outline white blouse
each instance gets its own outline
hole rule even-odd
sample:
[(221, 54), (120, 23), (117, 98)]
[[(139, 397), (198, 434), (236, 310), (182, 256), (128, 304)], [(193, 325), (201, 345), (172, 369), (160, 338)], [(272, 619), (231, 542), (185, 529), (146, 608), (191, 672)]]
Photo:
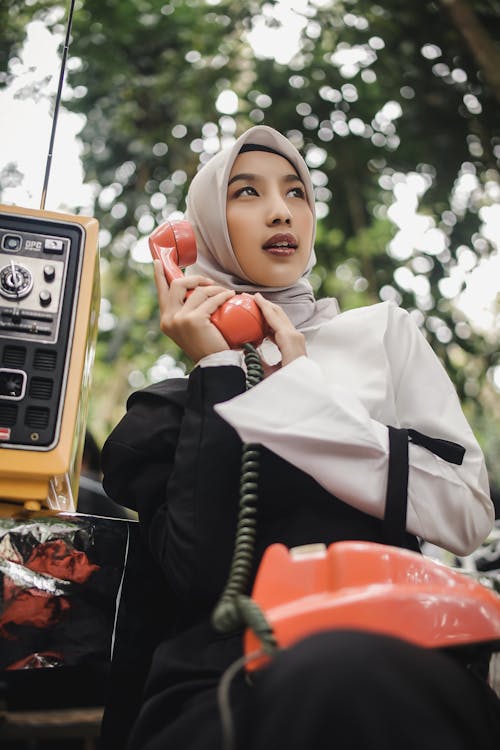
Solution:
[[(235, 428), (243, 441), (260, 443), (311, 476), (328, 491), (356, 508), (379, 518), (384, 514), (388, 465), (388, 425), (415, 429), (429, 436), (458, 443), (466, 449), (462, 465), (450, 464), (420, 445), (409, 444), (409, 480), (407, 526), (409, 532), (459, 555), (469, 554), (483, 541), (492, 527), (494, 516), (483, 455), (464, 416), (455, 390), (439, 360), (407, 312), (390, 301), (345, 312), (316, 328), (304, 330), (308, 354), (278, 370), (248, 391), (216, 406), (217, 413)], [(204, 358), (199, 365), (243, 364), (241, 352), (223, 352)]]

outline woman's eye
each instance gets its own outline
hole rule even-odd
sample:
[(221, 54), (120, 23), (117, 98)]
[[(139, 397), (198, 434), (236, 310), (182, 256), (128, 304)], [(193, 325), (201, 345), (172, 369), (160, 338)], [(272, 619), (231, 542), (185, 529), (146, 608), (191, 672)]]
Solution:
[(305, 198), (305, 192), (303, 188), (298, 186), (293, 188), (289, 190), (287, 195), (298, 198)]
[(246, 186), (237, 190), (235, 194), (235, 197), (246, 196), (251, 196), (258, 195), (258, 194), (255, 188), (251, 186)]

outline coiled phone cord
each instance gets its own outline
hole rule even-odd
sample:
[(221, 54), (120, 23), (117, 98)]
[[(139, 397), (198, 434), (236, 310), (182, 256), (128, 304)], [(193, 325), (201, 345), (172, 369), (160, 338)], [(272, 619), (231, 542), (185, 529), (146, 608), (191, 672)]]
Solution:
[[(228, 633), (244, 625), (252, 629), (259, 639), (265, 652), (272, 655), (277, 649), (277, 645), (272, 628), (259, 606), (246, 593), (252, 569), (256, 536), (259, 469), (260, 461), (260, 445), (253, 443), (244, 443), (242, 450), (239, 510), (234, 550), (228, 580), (219, 600), (212, 614), (212, 623), (217, 632)], [(261, 382), (264, 375), (261, 360), (254, 346), (250, 344), (244, 344), (244, 351), (247, 370), (246, 379), (246, 390)]]

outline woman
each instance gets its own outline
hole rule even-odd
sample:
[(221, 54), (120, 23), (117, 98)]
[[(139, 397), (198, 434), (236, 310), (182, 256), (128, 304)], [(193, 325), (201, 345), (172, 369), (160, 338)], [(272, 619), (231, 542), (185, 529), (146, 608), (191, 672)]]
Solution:
[[(406, 312), (388, 302), (339, 314), (335, 300), (315, 300), (307, 277), (314, 264), (314, 195), (308, 170), (297, 150), (277, 131), (260, 125), (244, 133), (231, 148), (213, 157), (194, 179), (189, 190), (187, 216), (196, 232), (199, 259), (185, 277), (167, 285), (159, 262), (154, 263), (163, 329), (196, 364), (188, 378), (160, 383), (130, 397), (127, 414), (109, 438), (103, 452), (106, 491), (116, 500), (137, 509), (150, 551), (165, 576), (165, 596), (170, 596), (169, 634), (154, 653), (142, 709), (129, 742), (132, 750), (166, 747), (206, 750), (223, 745), (215, 694), (223, 672), (241, 653), (241, 633), (220, 635), (213, 628), (209, 618), (226, 582), (233, 550), (240, 479), (241, 440), (262, 445), (254, 572), (265, 548), (277, 540), (288, 546), (353, 539), (387, 542), (387, 527), (383, 521), (388, 471), (388, 425), (414, 429), (416, 435), (449, 441), (466, 449), (462, 462), (450, 463), (421, 444), (411, 442), (407, 522), (402, 544), (417, 551), (417, 536), (462, 555), (474, 549), (489, 532), (493, 519), (483, 458), (443, 368)], [(277, 657), (250, 687), (240, 674), (231, 691), (238, 748), (308, 748), (330, 736), (334, 747), (466, 749), (491, 740), (500, 725), (497, 699), (467, 666), (469, 660), (420, 649), (397, 639), (354, 632), (334, 632), (311, 637)], [(243, 352), (231, 350), (209, 316), (236, 292), (251, 291), (271, 332), (261, 348), (265, 379), (246, 392)]]

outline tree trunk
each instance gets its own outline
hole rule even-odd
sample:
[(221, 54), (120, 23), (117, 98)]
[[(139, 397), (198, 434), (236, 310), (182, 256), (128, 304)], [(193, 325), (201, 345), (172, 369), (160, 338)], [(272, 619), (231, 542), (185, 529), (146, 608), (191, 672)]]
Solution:
[(447, 12), (453, 25), (464, 40), (472, 55), (484, 75), (484, 79), (489, 85), (498, 101), (500, 101), (500, 49), (479, 20), (467, 0), (439, 0)]

